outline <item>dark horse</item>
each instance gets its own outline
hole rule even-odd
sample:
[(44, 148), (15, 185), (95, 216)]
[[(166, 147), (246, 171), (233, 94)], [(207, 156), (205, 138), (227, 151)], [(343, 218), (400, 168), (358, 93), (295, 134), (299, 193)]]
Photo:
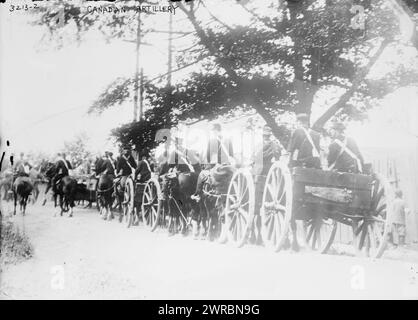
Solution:
[(53, 186), (54, 194), (54, 198), (59, 197), (59, 202), (61, 210), (60, 215), (62, 216), (64, 212), (70, 211), (69, 217), (73, 217), (73, 209), (75, 205), (75, 196), (77, 189), (77, 181), (73, 177), (67, 176), (61, 177), (61, 179), (57, 181), (55, 188)]
[(46, 202), (46, 195), (51, 188), (53, 190), (54, 206), (57, 207), (57, 198), (59, 198), (59, 203), (61, 210), (60, 215), (62, 216), (64, 212), (68, 212), (70, 209), (70, 218), (73, 214), (73, 209), (75, 205), (75, 197), (77, 190), (77, 180), (69, 176), (65, 176), (58, 180), (55, 186), (52, 185), (52, 180), (56, 173), (56, 164), (49, 162), (43, 165), (41, 169), (41, 173), (43, 173), (46, 178), (48, 182), (45, 192), (45, 199), (43, 203), (44, 205)]
[(20, 205), (20, 210), (23, 215), (25, 214), (26, 207), (28, 200), (28, 199), (31, 194), (33, 190), (33, 185), (30, 178), (24, 176), (20, 176), (15, 179), (15, 180), (13, 184), (14, 206), (14, 215), (16, 215), (16, 208), (18, 200)]
[[(41, 165), (40, 172), (46, 180), (47, 184), (44, 194), (44, 198), (43, 205), (47, 204), (46, 203), (46, 197), (48, 193), (48, 192), (52, 187), (52, 179), (54, 176), (56, 172), (56, 166), (54, 163), (50, 162), (45, 162)], [(54, 194), (54, 204), (56, 207), (56, 197)]]
[(186, 172), (174, 173), (174, 172), (166, 175), (163, 179), (163, 197), (165, 201), (163, 203), (164, 209), (168, 214), (169, 221), (168, 222), (168, 230), (170, 235), (180, 232), (186, 235), (188, 226), (190, 223), (190, 213), (195, 205), (197, 203), (190, 198), (194, 194), (196, 187), (198, 173), (194, 172)]
[(105, 220), (109, 219), (109, 220), (113, 219), (112, 206), (114, 199), (113, 195), (114, 189), (114, 179), (115, 177), (111, 174), (103, 173), (103, 167), (105, 164), (104, 160), (100, 158), (97, 158), (95, 164), (95, 170), (96, 174), (102, 172), (99, 177), (99, 180), (97, 184), (97, 204), (101, 215), (103, 212), (103, 219)]

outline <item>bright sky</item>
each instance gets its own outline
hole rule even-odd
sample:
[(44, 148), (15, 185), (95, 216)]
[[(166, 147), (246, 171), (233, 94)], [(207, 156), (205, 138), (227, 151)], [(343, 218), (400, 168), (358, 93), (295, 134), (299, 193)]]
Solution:
[[(65, 140), (71, 140), (77, 133), (85, 132), (90, 138), (89, 142), (93, 150), (97, 151), (114, 147), (108, 140), (110, 130), (121, 124), (131, 120), (133, 111), (131, 103), (110, 110), (99, 116), (87, 116), (87, 109), (108, 84), (112, 82), (117, 76), (131, 76), (135, 68), (135, 59), (134, 44), (123, 42), (114, 42), (106, 45), (103, 40), (93, 38), (79, 46), (66, 47), (62, 50), (45, 49), (39, 50), (38, 43), (43, 34), (41, 28), (28, 25), (24, 12), (9, 14), (7, 6), (0, 6), (0, 128), (4, 137), (10, 140), (14, 150), (54, 152), (61, 148)], [(405, 133), (403, 122), (407, 120), (409, 128), (416, 129), (418, 122), (416, 110), (418, 98), (417, 88), (407, 88), (393, 94), (382, 103), (383, 108), (371, 113), (371, 123), (350, 126), (350, 133), (359, 139), (360, 144), (367, 146), (386, 145), (398, 145), (399, 138), (396, 132), (409, 138), (401, 141), (406, 144), (416, 143), (416, 138), (409, 133)], [(145, 74), (152, 77), (166, 72), (167, 48), (166, 35), (160, 35), (146, 40), (154, 45), (144, 47), (142, 57)], [(225, 7), (212, 5), (211, 12), (230, 24), (239, 23), (248, 18), (244, 12), (232, 16)], [(158, 13), (159, 29), (167, 30), (168, 14)], [(388, 53), (388, 60), (399, 60), (398, 53), (394, 51)], [(180, 26), (176, 19), (185, 18), (179, 12), (175, 18), (176, 29)], [(395, 115), (408, 114), (406, 118), (389, 116), (394, 113)], [(416, 58), (416, 49), (410, 55), (410, 59)], [(407, 113), (399, 113), (400, 107)]]

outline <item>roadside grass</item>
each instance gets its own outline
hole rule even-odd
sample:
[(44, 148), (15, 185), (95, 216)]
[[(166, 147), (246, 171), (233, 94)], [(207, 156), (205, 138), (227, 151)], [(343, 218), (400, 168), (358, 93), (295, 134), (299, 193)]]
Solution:
[(13, 221), (4, 216), (0, 213), (0, 267), (6, 265), (11, 264), (15, 264), (30, 258), (33, 256), (33, 247), (28, 238)]

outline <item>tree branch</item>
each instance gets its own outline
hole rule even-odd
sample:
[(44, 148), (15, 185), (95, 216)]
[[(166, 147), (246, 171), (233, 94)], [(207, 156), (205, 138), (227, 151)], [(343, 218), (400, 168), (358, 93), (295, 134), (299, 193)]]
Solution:
[(370, 70), (381, 55), (386, 47), (387, 47), (390, 41), (386, 38), (382, 43), (379, 48), (364, 68), (355, 78), (351, 87), (342, 95), (338, 101), (327, 110), (317, 119), (313, 125), (313, 127), (317, 129), (321, 129), (326, 123), (330, 119), (340, 110), (342, 109), (352, 96), (354, 92), (358, 89), (369, 72)]

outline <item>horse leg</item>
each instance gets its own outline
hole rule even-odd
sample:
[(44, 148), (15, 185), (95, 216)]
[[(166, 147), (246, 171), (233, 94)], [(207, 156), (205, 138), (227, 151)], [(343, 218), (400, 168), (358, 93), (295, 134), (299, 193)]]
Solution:
[(291, 223), (292, 237), (292, 250), (296, 252), (300, 251), (299, 250), (299, 246), (297, 238), (297, 225), (296, 220), (292, 218), (290, 225)]
[(60, 212), (60, 216), (63, 216), (64, 208), (64, 200), (62, 195), (60, 195), (59, 198), (59, 202), (61, 211)]
[(23, 213), (22, 211), (23, 215), (25, 215), (26, 207), (28, 199), (28, 196), (26, 196), (25, 198), (24, 196), (23, 203)]
[(17, 194), (14, 190), (13, 194), (14, 196), (14, 215), (16, 215), (17, 200)]

